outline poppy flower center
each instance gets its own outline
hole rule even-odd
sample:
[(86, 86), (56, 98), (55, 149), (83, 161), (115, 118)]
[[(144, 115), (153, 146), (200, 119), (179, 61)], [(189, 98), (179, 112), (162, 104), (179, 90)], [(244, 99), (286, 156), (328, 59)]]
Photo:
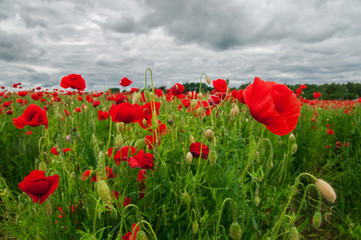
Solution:
[(35, 195), (42, 195), (46, 193), (49, 187), (49, 184), (46, 179), (39, 179), (32, 183), (31, 184), (28, 188), (29, 192), (30, 192)]
[(27, 121), (30, 121), (34, 118), (37, 113), (37, 111), (33, 111), (29, 113), (26, 117)]

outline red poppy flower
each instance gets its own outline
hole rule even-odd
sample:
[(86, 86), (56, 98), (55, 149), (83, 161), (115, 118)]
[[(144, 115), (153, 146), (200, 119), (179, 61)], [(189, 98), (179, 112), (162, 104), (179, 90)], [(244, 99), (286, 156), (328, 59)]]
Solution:
[(73, 151), (69, 148), (66, 148), (62, 150), (64, 154), (69, 151)]
[(307, 88), (307, 87), (305, 84), (301, 84), (300, 88), (303, 90)]
[(240, 89), (237, 94), (237, 99), (238, 99), (240, 103), (244, 104), (245, 103), (243, 94), (244, 90)]
[(300, 102), (292, 91), (286, 85), (273, 82), (266, 82), (257, 77), (256, 77), (253, 83), (248, 86), (244, 91), (243, 95), (244, 95), (245, 102), (249, 108), (251, 114), (255, 120), (264, 124), (268, 130), (277, 135), (286, 135), (295, 129), (300, 113), (301, 106)]
[(314, 98), (317, 99), (321, 97), (321, 94), (318, 92), (314, 92), (313, 95)]
[[(129, 155), (133, 155), (136, 151), (136, 150), (137, 149), (132, 146), (126, 146), (124, 147), (123, 147), (115, 153), (113, 158), (116, 162), (117, 166), (120, 162), (121, 161), (127, 161)], [(113, 153), (113, 147), (111, 147), (108, 151), (108, 157), (109, 155), (110, 159)]]
[(117, 105), (113, 104), (110, 109), (109, 112), (111, 116), (113, 122), (120, 122), (129, 123), (133, 122), (140, 121), (143, 119), (143, 109), (140, 105), (136, 104), (131, 104), (128, 102), (124, 102), (122, 103)]
[(135, 168), (135, 167), (140, 168), (150, 169), (153, 168), (153, 155), (150, 153), (144, 153), (144, 150), (140, 150), (136, 155), (130, 158), (128, 162), (130, 166), (130, 167)]
[[(137, 224), (135, 222), (132, 226), (132, 231), (130, 231), (123, 236), (122, 239), (123, 240), (136, 240), (137, 236), (137, 234), (139, 231), (139, 225), (137, 226), (135, 230), (134, 229)], [(132, 236), (133, 231), (134, 231), (134, 235)]]
[(213, 81), (212, 82), (212, 83), (214, 87), (215, 90), (219, 92), (227, 92), (227, 82), (223, 79), (218, 79)]
[(198, 158), (201, 154), (201, 158), (206, 159), (208, 158), (209, 151), (209, 147), (199, 142), (195, 142), (190, 145), (190, 151), (193, 156), (193, 157)]
[(18, 129), (22, 129), (23, 128), (27, 125), (34, 127), (41, 125), (45, 125), (46, 130), (48, 127), (48, 122), (46, 112), (47, 111), (40, 108), (40, 107), (34, 104), (30, 104), (25, 110), (22, 115), (17, 118), (13, 118), (13, 123)]
[(162, 89), (157, 89), (155, 93), (158, 97), (162, 97), (164, 95)]
[(103, 111), (105, 112), (99, 110), (98, 113), (98, 120), (100, 121), (105, 120), (109, 117), (109, 113), (107, 111)]
[(125, 207), (131, 203), (131, 198), (125, 197), (124, 196), (123, 205)]
[(124, 87), (128, 86), (133, 82), (130, 80), (126, 77), (125, 77), (121, 79), (121, 81), (120, 85)]
[(60, 86), (64, 88), (69, 88), (69, 87), (73, 89), (78, 89), (76, 90), (82, 91), (86, 88), (85, 81), (81, 76), (82, 75), (74, 74), (70, 74), (70, 75), (63, 77), (61, 81)]
[(185, 88), (182, 84), (176, 83), (171, 89), (171, 94), (175, 95), (179, 95), (183, 93), (185, 89)]
[(85, 172), (81, 175), (81, 179), (84, 180), (85, 180), (90, 176), (91, 170), (88, 170), (84, 171)]
[(334, 131), (331, 129), (327, 129), (327, 133), (330, 135), (334, 135)]
[(143, 180), (147, 179), (146, 178), (146, 169), (141, 169), (138, 174), (138, 182), (145, 182)]
[(23, 97), (27, 95), (29, 93), (26, 91), (19, 91), (18, 93), (18, 97), (19, 96)]
[(36, 203), (42, 204), (49, 196), (51, 194), (55, 191), (58, 186), (59, 178), (59, 176), (55, 174), (55, 175), (47, 177), (44, 176), (44, 171), (34, 170), (29, 175), (25, 177), (23, 181), (18, 184), (19, 188), (24, 192)]
[(32, 131), (30, 130), (26, 132), (27, 135), (31, 135), (32, 133)]
[(58, 151), (57, 153), (57, 149), (58, 148), (54, 147), (51, 149), (51, 153), (55, 155), (59, 155)]

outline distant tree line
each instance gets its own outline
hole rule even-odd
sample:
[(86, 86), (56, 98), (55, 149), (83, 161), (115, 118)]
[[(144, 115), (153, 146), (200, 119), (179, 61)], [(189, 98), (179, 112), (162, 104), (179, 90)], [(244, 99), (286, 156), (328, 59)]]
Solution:
[[(306, 84), (307, 88), (303, 90), (303, 95), (302, 93), (303, 98), (309, 99), (313, 99), (313, 93), (318, 91), (322, 95), (321, 99), (325, 99), (332, 100), (336, 99), (345, 100), (352, 100), (361, 97), (361, 83), (349, 82), (345, 84), (335, 83), (318, 85), (314, 84)], [(200, 84), (195, 82), (188, 82), (183, 84), (185, 88), (184, 92), (193, 91), (199, 92)], [(204, 92), (213, 91), (214, 87), (202, 82), (201, 86), (201, 90), (204, 94)], [(290, 89), (294, 91), (299, 88), (301, 84), (286, 84)], [(246, 83), (240, 85), (237, 90), (241, 89), (245, 89), (250, 83)], [(112, 92), (116, 92), (120, 90), (119, 88), (111, 88)], [(167, 87), (162, 86), (158, 87), (165, 92)]]

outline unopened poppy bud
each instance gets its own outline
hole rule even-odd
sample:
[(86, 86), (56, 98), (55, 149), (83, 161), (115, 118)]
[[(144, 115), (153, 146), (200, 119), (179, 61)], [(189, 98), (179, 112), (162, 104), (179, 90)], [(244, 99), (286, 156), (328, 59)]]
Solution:
[(289, 136), (289, 141), (292, 142), (295, 140), (295, 136), (292, 132)]
[(192, 153), (190, 152), (188, 152), (186, 156), (186, 164), (190, 165), (192, 163), (193, 157)]
[(67, 142), (70, 142), (71, 141), (71, 137), (72, 136), (68, 135), (66, 137)]
[(254, 203), (257, 207), (260, 203), (260, 198), (258, 194), (256, 194), (254, 198)]
[(148, 127), (148, 124), (146, 119), (145, 118), (142, 120), (142, 124), (147, 127)]
[(45, 163), (44, 162), (40, 162), (39, 165), (39, 170), (42, 171), (46, 172), (47, 171), (47, 167)]
[(197, 100), (196, 99), (192, 99), (191, 102), (190, 106), (191, 104), (191, 108), (195, 108), (197, 105)]
[(298, 148), (296, 143), (294, 143), (291, 148), (292, 155), (293, 153), (294, 155), (297, 151), (297, 147)]
[(139, 139), (135, 142), (134, 147), (137, 149), (143, 149), (145, 146), (145, 141), (142, 137), (142, 139)]
[(236, 116), (239, 114), (239, 109), (236, 103), (233, 107), (235, 117)]
[(52, 210), (51, 202), (49, 201), (44, 201), (43, 205), (46, 213), (48, 215), (46, 216), (51, 216)]
[(231, 120), (233, 120), (235, 117), (234, 109), (232, 108), (230, 111)]
[(124, 122), (117, 122), (116, 125), (116, 129), (118, 133), (120, 133), (124, 132), (125, 126)]
[(199, 226), (197, 221), (194, 221), (192, 225), (192, 229), (194, 234), (197, 234)]
[(151, 97), (149, 89), (145, 89), (144, 91), (144, 95), (147, 102), (149, 102), (151, 99)]
[(200, 106), (197, 110), (197, 114), (198, 116), (202, 116), (204, 112), (204, 109), (201, 107)]
[(193, 135), (190, 135), (189, 139), (190, 141), (190, 143), (195, 143), (195, 140)]
[(322, 196), (328, 201), (332, 203), (335, 203), (336, 199), (336, 194), (334, 190), (331, 186), (330, 184), (325, 181), (321, 179), (318, 179), (315, 183), (315, 184), (319, 190)]
[(203, 95), (202, 93), (198, 93), (198, 99), (200, 99), (204, 96)]
[(123, 144), (123, 139), (121, 135), (117, 135), (115, 141), (115, 145), (118, 150), (120, 150), (122, 148)]
[(191, 199), (188, 193), (186, 192), (185, 192), (181, 195), (181, 199), (184, 204), (189, 205), (191, 203)]
[(205, 135), (208, 141), (211, 141), (213, 137), (213, 130), (209, 129), (207, 131), (206, 129)]
[(299, 240), (299, 235), (298, 231), (296, 227), (292, 227), (290, 230), (290, 235), (289, 233), (290, 239), (291, 240)]
[(132, 102), (132, 104), (134, 104), (138, 103), (141, 97), (141, 93), (137, 92), (137, 93), (133, 95)]
[(240, 240), (242, 235), (241, 227), (239, 223), (237, 222), (233, 222), (230, 227), (230, 238), (234, 240)]
[(314, 227), (314, 228), (318, 229), (321, 225), (322, 217), (320, 212), (318, 210), (314, 215), (312, 221), (313, 219), (312, 223)]
[(101, 197), (104, 202), (109, 203), (111, 200), (110, 190), (108, 186), (104, 180), (99, 180), (97, 183), (97, 191), (100, 197)]
[[(144, 231), (140, 230), (136, 235), (136, 236), (136, 240), (148, 240), (148, 239)], [(131, 239), (135, 239), (135, 238), (131, 238)]]
[(217, 154), (215, 150), (212, 150), (209, 152), (208, 159), (211, 165), (214, 165), (217, 161)]
[(206, 77), (206, 81), (210, 86), (212, 84), (211, 80), (207, 75)]

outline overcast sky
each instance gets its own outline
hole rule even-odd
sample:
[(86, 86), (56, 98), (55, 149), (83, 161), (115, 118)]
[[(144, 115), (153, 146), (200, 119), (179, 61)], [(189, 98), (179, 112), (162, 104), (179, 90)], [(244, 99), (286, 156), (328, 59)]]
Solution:
[(230, 79), (230, 87), (238, 87), (241, 83), (253, 82), (254, 77), (258, 76), (265, 80), (283, 83), (332, 83), (361, 82), (361, 0), (309, 0), (305, 1), (277, 0), (231, 0), (227, 1), (211, 0), (66, 0), (0, 0), (0, 85), (10, 86), (14, 83), (22, 82), (24, 87), (60, 87), (61, 78), (72, 73), (81, 74), (86, 82), (87, 90), (103, 90), (107, 87), (120, 87), (120, 79), (126, 76), (134, 82), (131, 86), (144, 87), (144, 73), (147, 67), (152, 69), (155, 86), (165, 86), (170, 87), (177, 82), (183, 83), (199, 80), (201, 73), (205, 71), (212, 80), (220, 78)]

